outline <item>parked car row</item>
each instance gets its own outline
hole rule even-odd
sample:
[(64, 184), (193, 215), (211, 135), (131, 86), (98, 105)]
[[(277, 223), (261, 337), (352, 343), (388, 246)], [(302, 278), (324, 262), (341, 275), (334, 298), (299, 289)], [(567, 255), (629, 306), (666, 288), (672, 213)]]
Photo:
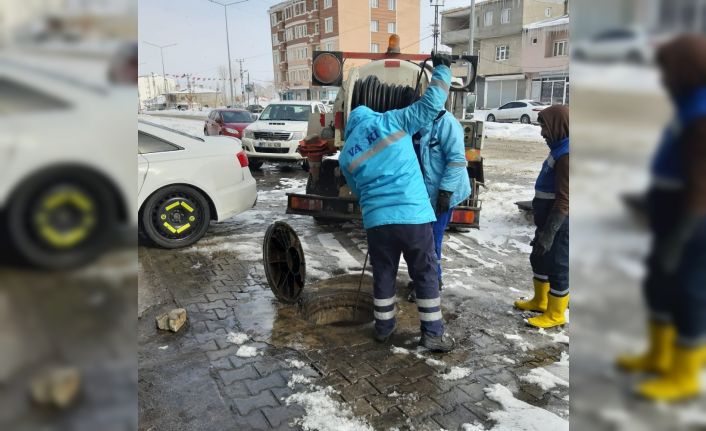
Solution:
[(524, 124), (533, 124), (537, 123), (538, 113), (549, 106), (533, 100), (524, 99), (515, 101), (509, 102), (495, 109), (488, 110), (486, 114), (485, 120), (489, 122), (514, 122), (518, 121)]

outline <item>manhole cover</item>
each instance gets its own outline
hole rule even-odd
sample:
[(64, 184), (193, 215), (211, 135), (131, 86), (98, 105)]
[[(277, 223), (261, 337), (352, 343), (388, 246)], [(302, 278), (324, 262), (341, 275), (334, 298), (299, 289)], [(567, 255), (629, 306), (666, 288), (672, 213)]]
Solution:
[(292, 228), (286, 223), (278, 221), (269, 226), (265, 234), (263, 246), (263, 258), (267, 280), (274, 294), (278, 300), (289, 303), (294, 303), (301, 295), (305, 281), (305, 257), (298, 237)]

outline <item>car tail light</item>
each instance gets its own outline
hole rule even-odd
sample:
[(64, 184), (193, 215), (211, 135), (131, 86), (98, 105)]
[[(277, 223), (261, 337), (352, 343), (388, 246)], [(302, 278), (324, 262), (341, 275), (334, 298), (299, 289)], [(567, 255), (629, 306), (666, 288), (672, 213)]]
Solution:
[(329, 51), (315, 51), (313, 56), (312, 65), (312, 82), (314, 85), (325, 86), (341, 86), (343, 74), (343, 61), (341, 52)]
[(475, 212), (472, 210), (466, 210), (454, 209), (452, 215), (451, 219), (451, 223), (464, 224), (474, 224), (475, 220)]
[(237, 158), (240, 164), (240, 166), (244, 168), (249, 166), (249, 161), (247, 156), (245, 152), (243, 151), (239, 151), (241, 152), (237, 153)]
[(320, 116), (320, 123), (321, 127), (325, 127), (326, 126), (325, 121), (326, 121), (325, 117), (325, 113), (321, 113)]
[(305, 198), (295, 197), (291, 197), (290, 204), (291, 208), (296, 209), (314, 211), (321, 211), (323, 207), (323, 201), (319, 199)]
[(477, 149), (470, 148), (466, 148), (465, 152), (466, 160), (470, 162), (474, 162), (482, 160), (481, 159), (481, 151)]

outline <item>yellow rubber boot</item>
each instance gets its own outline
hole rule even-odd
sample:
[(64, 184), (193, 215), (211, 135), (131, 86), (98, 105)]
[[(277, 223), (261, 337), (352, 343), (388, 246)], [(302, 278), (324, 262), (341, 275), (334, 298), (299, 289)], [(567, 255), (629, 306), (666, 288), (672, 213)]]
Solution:
[(647, 381), (638, 386), (637, 391), (641, 396), (654, 401), (670, 402), (681, 401), (698, 396), (700, 392), (700, 373), (703, 363), (706, 347), (694, 348), (688, 348), (676, 346), (674, 350), (674, 355), (672, 363), (667, 373), (662, 377)]
[(659, 373), (663, 374), (667, 372), (671, 366), (674, 350), (674, 345), (676, 337), (676, 331), (673, 325), (664, 323), (650, 322), (648, 330), (649, 332), (649, 346), (647, 352), (641, 355), (624, 355), (617, 358), (616, 365), (624, 371), (633, 372)]
[(534, 291), (534, 295), (532, 299), (525, 301), (518, 300), (514, 302), (514, 306), (520, 310), (542, 312), (546, 311), (548, 302), (548, 296), (550, 288), (549, 282), (533, 278)]
[(566, 324), (565, 313), (569, 303), (569, 295), (561, 297), (554, 296), (550, 294), (548, 297), (548, 303), (547, 310), (542, 315), (527, 319), (527, 323), (538, 328), (549, 328)]

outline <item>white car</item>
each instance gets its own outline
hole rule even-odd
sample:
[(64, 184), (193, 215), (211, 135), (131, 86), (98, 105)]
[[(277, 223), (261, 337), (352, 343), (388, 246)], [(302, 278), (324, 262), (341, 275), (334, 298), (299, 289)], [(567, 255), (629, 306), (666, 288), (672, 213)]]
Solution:
[(88, 263), (137, 226), (137, 198), (134, 183), (134, 154), (126, 147), (134, 138), (135, 83), (108, 80), (130, 72), (130, 58), (122, 71), (108, 67), (109, 49), (104, 56), (40, 55), (27, 48), (19, 52), (7, 51), (0, 54), (0, 188), (0, 212), (5, 223), (0, 243), (9, 238), (14, 254), (34, 266), (50, 269), (65, 269)]
[(191, 245), (204, 236), (211, 220), (222, 221), (253, 207), (257, 197), (255, 181), (248, 168), (248, 159), (239, 140), (231, 137), (197, 137), (159, 125), (143, 121), (138, 121), (138, 197), (140, 226), (147, 237), (159, 246), (166, 248), (177, 248)]
[(656, 46), (670, 37), (668, 33), (654, 34), (640, 28), (634, 28), (618, 28), (602, 32), (588, 39), (576, 42), (572, 48), (573, 58), (577, 60), (600, 61), (626, 61), (632, 63), (643, 64), (653, 62)]
[(283, 101), (269, 103), (257, 120), (246, 127), (242, 141), (252, 168), (257, 169), (266, 161), (275, 162), (302, 162), (303, 167), (307, 168), (306, 159), (296, 152), (300, 142), (307, 135), (309, 117), (313, 113), (325, 113), (326, 109), (322, 103), (317, 101)]
[(518, 121), (524, 124), (532, 124), (537, 123), (538, 113), (549, 106), (539, 102), (525, 99), (516, 101), (509, 102), (495, 109), (488, 110), (485, 119), (489, 122), (514, 122)]

